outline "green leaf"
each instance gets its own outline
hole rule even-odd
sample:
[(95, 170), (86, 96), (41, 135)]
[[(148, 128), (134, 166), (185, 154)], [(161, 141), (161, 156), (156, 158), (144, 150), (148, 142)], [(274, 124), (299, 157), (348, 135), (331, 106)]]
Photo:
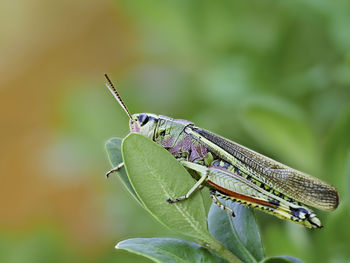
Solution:
[(221, 202), (232, 209), (235, 213), (235, 217), (226, 211), (221, 210), (218, 206), (213, 203), (210, 210), (208, 220), (209, 230), (212, 235), (234, 254), (244, 262), (256, 262), (262, 260), (264, 257), (264, 253), (258, 228), (252, 211), (248, 208), (242, 205), (221, 199), (220, 200)]
[(188, 200), (172, 204), (166, 203), (168, 198), (175, 199), (180, 196), (185, 194), (196, 182), (180, 163), (165, 149), (142, 135), (133, 133), (128, 135), (123, 141), (122, 148), (123, 158), (129, 179), (139, 198), (149, 212), (159, 221), (166, 226), (181, 233), (206, 242), (210, 241), (211, 237), (207, 229), (206, 215), (202, 197), (200, 191), (195, 192)]
[[(113, 167), (115, 167), (124, 161), (123, 160), (121, 151), (121, 147), (122, 139), (120, 138), (110, 138), (106, 143), (105, 147), (110, 161)], [(135, 191), (132, 186), (126, 173), (125, 168), (120, 169), (117, 173), (125, 186), (128, 190), (139, 203), (141, 204), (141, 203), (135, 192)]]
[(200, 191), (195, 191), (188, 200), (172, 204), (168, 204), (167, 199), (174, 199), (187, 193), (196, 182), (183, 166), (165, 149), (148, 138), (140, 134), (132, 133), (125, 138), (122, 143), (122, 150), (123, 158), (127, 173), (132, 186), (145, 208), (160, 222), (169, 228), (191, 237), (197, 240), (202, 244), (211, 249), (218, 255), (230, 262), (241, 262), (237, 258), (220, 243), (211, 236), (207, 227), (207, 218), (202, 196)]
[(225, 261), (217, 256), (211, 252), (206, 248), (195, 243), (179, 239), (169, 238), (136, 238), (134, 239), (129, 239), (118, 243), (116, 247), (118, 249), (123, 249), (136, 254), (144, 256), (156, 262), (204, 262), (211, 262), (224, 263)]
[(264, 259), (261, 263), (304, 263), (303, 261), (295, 257), (286, 255), (282, 255), (284, 256), (277, 256)]

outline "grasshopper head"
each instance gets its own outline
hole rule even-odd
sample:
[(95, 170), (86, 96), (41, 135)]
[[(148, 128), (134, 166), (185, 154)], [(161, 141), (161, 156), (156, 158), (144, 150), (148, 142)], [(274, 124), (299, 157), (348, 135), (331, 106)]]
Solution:
[(149, 113), (140, 113), (138, 114), (133, 114), (130, 120), (129, 124), (130, 128), (130, 132), (139, 133), (153, 140), (157, 143), (161, 145), (166, 148), (174, 147), (176, 142), (180, 135), (184, 130), (187, 125), (194, 124), (186, 120), (174, 119), (161, 115), (157, 115)]
[(130, 118), (129, 124), (130, 132), (139, 133), (151, 139), (153, 139), (159, 118), (159, 116), (154, 114), (148, 113), (136, 113), (138, 114), (133, 114), (131, 120)]

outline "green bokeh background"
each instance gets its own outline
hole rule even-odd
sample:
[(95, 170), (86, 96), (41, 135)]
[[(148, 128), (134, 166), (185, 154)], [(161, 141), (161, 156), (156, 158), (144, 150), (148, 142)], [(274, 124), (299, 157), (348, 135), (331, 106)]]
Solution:
[(0, 241), (0, 262), (103, 262), (150, 262), (144, 258), (113, 249), (116, 242), (133, 237), (177, 237), (158, 223), (138, 205), (116, 177), (106, 180), (103, 173), (110, 168), (103, 145), (111, 137), (124, 137), (128, 132), (127, 117), (104, 86), (103, 72), (107, 72), (116, 83), (131, 112), (149, 112), (190, 120), (203, 127), (291, 166), (327, 181), (339, 189), (341, 203), (337, 210), (329, 213), (317, 211), (325, 227), (320, 230), (309, 230), (258, 212), (257, 216), (267, 256), (289, 254), (310, 262), (349, 262), (350, 256), (350, 18), (350, 2), (341, 0), (231, 1), (173, 1), (165, 0), (135, 1), (63, 1), (5, 1), (0, 12), (2, 40), (0, 44), (0, 106), (2, 114), (1, 142)]

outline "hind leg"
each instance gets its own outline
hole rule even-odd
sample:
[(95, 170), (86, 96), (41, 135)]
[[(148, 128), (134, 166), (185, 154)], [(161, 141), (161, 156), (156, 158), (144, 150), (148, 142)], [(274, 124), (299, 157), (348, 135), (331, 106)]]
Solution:
[(216, 190), (212, 189), (210, 191), (210, 196), (213, 200), (213, 201), (220, 209), (225, 210), (230, 212), (233, 217), (235, 217), (234, 211), (230, 208), (222, 204), (218, 198), (218, 196), (216, 192)]

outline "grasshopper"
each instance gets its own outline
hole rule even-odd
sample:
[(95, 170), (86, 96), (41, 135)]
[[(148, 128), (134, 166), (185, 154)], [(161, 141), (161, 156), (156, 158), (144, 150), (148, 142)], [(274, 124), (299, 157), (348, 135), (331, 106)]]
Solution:
[[(210, 195), (215, 203), (222, 209), (230, 212), (234, 215), (232, 210), (221, 203), (219, 198), (228, 199), (273, 215), (281, 219), (288, 220), (310, 228), (321, 228), (322, 224), (313, 211), (306, 206), (311, 206), (318, 209), (330, 211), (336, 209), (339, 203), (339, 198), (337, 189), (319, 179), (298, 171), (234, 142), (201, 128), (186, 120), (169, 118), (165, 116), (148, 113), (140, 113), (131, 115), (123, 101), (108, 76), (105, 73), (107, 87), (117, 100), (129, 118), (130, 133), (139, 133), (151, 139), (169, 151), (190, 173), (197, 181), (187, 194), (174, 199), (165, 200), (170, 204), (188, 199), (197, 190), (205, 186), (210, 188)], [(106, 173), (106, 177), (122, 168), (124, 164), (122, 163)]]

